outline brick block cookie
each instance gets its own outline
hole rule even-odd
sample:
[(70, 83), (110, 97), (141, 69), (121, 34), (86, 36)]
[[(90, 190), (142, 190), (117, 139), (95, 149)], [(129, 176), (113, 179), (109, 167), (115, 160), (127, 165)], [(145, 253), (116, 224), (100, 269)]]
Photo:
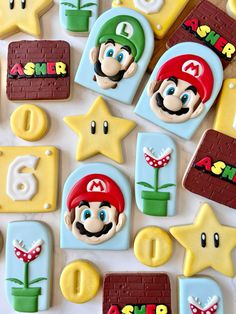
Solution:
[(68, 43), (64, 41), (52, 41), (43, 40), (39, 41), (21, 41), (9, 43), (8, 51), (7, 95), (10, 100), (50, 100), (65, 99), (69, 97), (70, 93), (70, 47)]
[(195, 154), (189, 165), (183, 180), (183, 184), (186, 189), (192, 192), (212, 200), (230, 207), (236, 209), (236, 139), (223, 134), (214, 130), (207, 130), (204, 134), (202, 138)]
[(103, 314), (139, 313), (171, 314), (171, 292), (170, 281), (168, 275), (164, 273), (110, 273), (112, 274), (107, 274), (104, 280), (103, 293)]
[(192, 11), (189, 15), (183, 22), (176, 30), (169, 39), (167, 43), (167, 47), (171, 47), (179, 43), (192, 41), (206, 45), (214, 51), (220, 58), (222, 62), (224, 69), (235, 56), (236, 48), (236, 35), (235, 31), (236, 25), (236, 21), (229, 16), (213, 4), (205, 0), (204, 0), (195, 8)]

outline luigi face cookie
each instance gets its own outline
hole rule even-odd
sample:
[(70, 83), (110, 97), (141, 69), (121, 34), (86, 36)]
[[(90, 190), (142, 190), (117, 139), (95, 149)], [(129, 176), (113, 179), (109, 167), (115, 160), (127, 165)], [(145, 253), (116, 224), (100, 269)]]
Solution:
[(214, 102), (218, 94), (222, 84), (223, 76), (223, 70), (220, 60), (215, 53), (208, 48), (191, 42), (176, 45), (165, 53), (158, 62), (144, 91), (136, 107), (135, 112), (139, 115), (168, 130), (184, 138), (189, 139), (193, 134), (202, 121)]
[(127, 181), (119, 171), (110, 165), (97, 163), (80, 167), (72, 173), (65, 184), (63, 196), (62, 231), (62, 235), (61, 244), (63, 248), (77, 248), (118, 249), (127, 248), (128, 244), (130, 205), (130, 196), (129, 185)]
[(96, 22), (91, 33), (75, 78), (75, 82), (105, 95), (126, 103), (131, 103), (140, 82), (144, 74), (151, 57), (153, 49), (153, 34), (150, 26), (146, 19), (140, 14), (131, 10), (125, 9), (113, 9), (103, 14)]

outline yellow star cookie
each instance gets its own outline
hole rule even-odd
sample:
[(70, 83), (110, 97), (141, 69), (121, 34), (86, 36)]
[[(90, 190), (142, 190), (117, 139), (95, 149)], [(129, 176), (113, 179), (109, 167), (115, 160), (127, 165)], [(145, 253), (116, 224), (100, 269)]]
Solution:
[(100, 153), (109, 158), (114, 160), (119, 163), (123, 163), (123, 157), (122, 152), (121, 141), (137, 124), (133, 121), (112, 116), (105, 102), (102, 97), (98, 97), (93, 104), (87, 114), (83, 115), (65, 117), (64, 121), (79, 137), (79, 141), (77, 146), (76, 159), (80, 161)]
[(209, 267), (211, 267), (217, 271), (222, 273), (227, 276), (232, 277), (234, 276), (234, 268), (231, 256), (231, 252), (236, 246), (236, 228), (221, 225), (217, 219), (211, 207), (207, 204), (203, 204), (193, 224), (191, 225), (178, 226), (170, 228), (170, 232), (175, 238), (186, 250), (183, 274), (186, 276), (192, 276), (201, 271)]
[(1, 23), (0, 32), (0, 37), (1, 39), (11, 35), (20, 31), (39, 37), (41, 33), (39, 18), (42, 15), (50, 8), (53, 3), (53, 0), (4, 0), (0, 2), (0, 19)]

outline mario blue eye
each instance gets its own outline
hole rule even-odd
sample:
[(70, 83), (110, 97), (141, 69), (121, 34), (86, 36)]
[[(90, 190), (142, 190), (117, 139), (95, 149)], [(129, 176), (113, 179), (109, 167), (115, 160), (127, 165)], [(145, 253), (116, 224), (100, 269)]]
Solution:
[(175, 91), (175, 88), (174, 87), (170, 87), (167, 91), (167, 95), (173, 95)]
[(184, 93), (180, 96), (180, 99), (183, 105), (185, 105), (189, 102), (190, 98), (190, 97), (189, 93), (186, 92)]
[(173, 95), (175, 93), (176, 87), (175, 85), (171, 84), (167, 86), (163, 92), (163, 97), (165, 97), (169, 95)]
[(107, 214), (105, 210), (100, 210), (98, 214), (98, 218), (103, 222), (105, 222), (107, 218)]
[(111, 48), (109, 48), (106, 52), (106, 57), (113, 57), (114, 54), (114, 50)]
[(117, 55), (116, 59), (120, 64), (122, 62), (124, 58), (124, 54), (121, 52)]
[(92, 214), (90, 210), (89, 209), (85, 209), (85, 211), (84, 209), (81, 215), (82, 220), (84, 221), (92, 216)]

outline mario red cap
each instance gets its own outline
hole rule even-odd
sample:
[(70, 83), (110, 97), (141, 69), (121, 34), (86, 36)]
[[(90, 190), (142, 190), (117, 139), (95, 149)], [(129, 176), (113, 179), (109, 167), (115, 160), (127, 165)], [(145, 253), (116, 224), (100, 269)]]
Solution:
[(76, 207), (82, 200), (90, 202), (98, 202), (107, 201), (117, 209), (119, 213), (124, 212), (124, 198), (122, 193), (118, 185), (109, 177), (105, 175), (101, 174), (92, 174), (86, 176), (81, 179), (74, 185), (69, 194), (67, 198), (67, 206), (69, 211)]
[(198, 56), (194, 55), (186, 54), (188, 55), (182, 55), (172, 58), (162, 65), (157, 74), (157, 80), (162, 81), (173, 76), (177, 78), (185, 81), (196, 87), (199, 94), (203, 102), (206, 102), (211, 96), (214, 80), (211, 68), (205, 60)]

